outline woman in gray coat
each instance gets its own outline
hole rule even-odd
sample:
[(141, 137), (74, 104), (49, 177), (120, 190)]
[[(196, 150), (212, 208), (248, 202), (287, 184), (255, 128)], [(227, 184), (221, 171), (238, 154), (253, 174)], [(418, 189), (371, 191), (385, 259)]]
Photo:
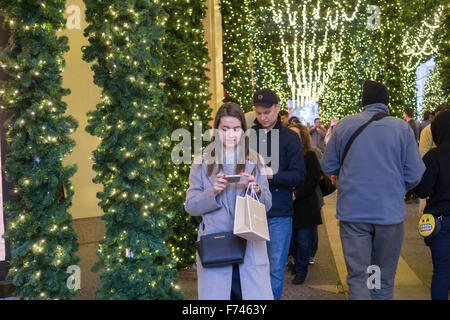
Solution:
[[(194, 162), (191, 168), (185, 208), (188, 213), (194, 216), (202, 216), (202, 222), (199, 228), (199, 239), (204, 231), (208, 234), (233, 231), (236, 196), (244, 196), (248, 183), (255, 183), (260, 202), (265, 205), (267, 212), (271, 206), (271, 195), (265, 173), (264, 160), (254, 151), (249, 148), (248, 138), (244, 134), (247, 128), (244, 114), (239, 106), (235, 104), (224, 104), (218, 111), (214, 122), (215, 138), (202, 154), (195, 157)], [(243, 264), (212, 268), (203, 268), (197, 253), (198, 299), (222, 300), (237, 299), (254, 300), (273, 299), (273, 295), (270, 281), (270, 270), (267, 249), (265, 241), (247, 241), (247, 245)], [(243, 177), (239, 183), (228, 183), (224, 178), (224, 174), (241, 174)]]

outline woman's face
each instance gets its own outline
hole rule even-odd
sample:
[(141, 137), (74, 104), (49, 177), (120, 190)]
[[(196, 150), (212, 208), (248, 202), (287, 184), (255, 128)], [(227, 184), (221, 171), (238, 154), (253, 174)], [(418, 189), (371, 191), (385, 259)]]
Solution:
[(218, 125), (219, 136), (225, 148), (231, 148), (229, 147), (235, 148), (239, 141), (243, 132), (242, 125), (240, 120), (234, 117), (229, 116), (225, 116), (220, 119), (219, 127)]

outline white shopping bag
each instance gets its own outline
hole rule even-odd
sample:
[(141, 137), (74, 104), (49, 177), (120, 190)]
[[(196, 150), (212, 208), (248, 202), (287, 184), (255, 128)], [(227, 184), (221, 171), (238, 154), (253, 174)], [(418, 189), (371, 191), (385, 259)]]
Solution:
[[(254, 188), (254, 184), (250, 183), (247, 188), (245, 197), (237, 196), (235, 210), (234, 230), (234, 234), (251, 241), (270, 241), (266, 212), (264, 204), (260, 203)], [(249, 196), (247, 192), (250, 188), (251, 193)]]

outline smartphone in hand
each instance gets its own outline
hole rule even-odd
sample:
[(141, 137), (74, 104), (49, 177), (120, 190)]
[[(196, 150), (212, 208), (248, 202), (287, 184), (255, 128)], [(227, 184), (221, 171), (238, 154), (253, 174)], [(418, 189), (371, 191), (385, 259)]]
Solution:
[(228, 181), (230, 183), (234, 183), (239, 182), (242, 176), (243, 175), (226, 175), (222, 178)]

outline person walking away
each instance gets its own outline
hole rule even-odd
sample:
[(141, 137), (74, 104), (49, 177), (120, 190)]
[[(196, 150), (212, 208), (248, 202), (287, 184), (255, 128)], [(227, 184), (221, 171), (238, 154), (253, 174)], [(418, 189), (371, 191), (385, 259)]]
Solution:
[[(403, 115), (405, 120), (410, 126), (413, 131), (415, 137), (417, 142), (419, 141), (419, 130), (417, 125), (413, 118), (414, 116), (414, 112), (412, 108), (408, 107), (404, 109), (404, 111)], [(405, 199), (406, 203), (417, 203), (418, 199), (412, 194), (411, 190), (410, 190), (406, 192)]]
[(280, 115), (280, 119), (283, 126), (288, 127), (289, 125), (289, 112), (285, 110), (280, 110), (279, 115)]
[[(271, 89), (263, 89), (255, 92), (253, 99), (254, 108), (256, 113), (255, 129), (257, 137), (257, 151), (267, 150), (267, 156), (271, 159), (270, 163), (266, 163), (266, 171), (272, 198), (272, 208), (267, 212), (270, 240), (267, 244), (270, 268), (271, 283), (275, 301), (281, 299), (284, 280), (284, 272), (287, 261), (292, 231), (292, 222), (293, 210), (292, 191), (305, 180), (306, 173), (301, 142), (297, 134), (281, 124), (281, 120), (278, 114), (280, 108), (277, 95)], [(278, 129), (278, 140), (272, 142), (272, 132), (275, 136)], [(274, 158), (278, 158), (278, 165), (275, 169)], [(278, 155), (271, 151), (278, 149)]]
[[(268, 211), (271, 207), (271, 195), (265, 171), (264, 161), (254, 150), (250, 149), (248, 140), (243, 133), (247, 130), (244, 114), (238, 104), (223, 104), (217, 112), (214, 123), (216, 134), (212, 143), (206, 147), (203, 154), (196, 156), (190, 170), (189, 185), (186, 195), (185, 209), (191, 216), (202, 216), (202, 222), (199, 228), (198, 238), (205, 233), (209, 234), (233, 231), (236, 199), (237, 195), (244, 196), (247, 187), (250, 182), (256, 183), (256, 189), (259, 193), (259, 199)], [(204, 268), (197, 253), (198, 299), (203, 300), (207, 299), (214, 300), (249, 300), (272, 300), (273, 296), (270, 280), (270, 269), (266, 245), (265, 241), (247, 241), (244, 262), (240, 264), (211, 268)], [(228, 183), (223, 174), (241, 174), (243, 177), (239, 183)]]
[(450, 111), (443, 111), (435, 118), (431, 124), (431, 130), (433, 139), (437, 147), (427, 152), (423, 158), (426, 168), (425, 172), (420, 183), (412, 190), (416, 195), (422, 198), (430, 197), (426, 201), (424, 213), (433, 214), (440, 222), (441, 228), (437, 236), (432, 239), (429, 244), (432, 257), (433, 269), (433, 273), (431, 285), (431, 300), (448, 300), (450, 284)]
[(420, 122), (419, 129), (419, 138), (422, 131), (425, 127), (431, 123), (430, 117), (431, 113), (430, 110), (425, 110), (422, 114), (422, 121)]
[(418, 143), (419, 139), (419, 129), (413, 117), (414, 117), (414, 112), (412, 108), (408, 107), (404, 109), (404, 113), (403, 115), (405, 120), (410, 126), (413, 131), (414, 135), (415, 138)]
[[(431, 149), (436, 147), (436, 146), (433, 140), (431, 130), (431, 126), (430, 124), (424, 128), (421, 133), (419, 143), (419, 149), (422, 156), (422, 157)], [(434, 112), (435, 113), (431, 115), (431, 123), (437, 115), (441, 112), (448, 110), (448, 107), (445, 105), (440, 105), (435, 108)]]
[(307, 128), (300, 125), (296, 125), (289, 128), (301, 136), (302, 144), (307, 175), (304, 183), (297, 187), (293, 193), (294, 208), (292, 241), (293, 245), (293, 253), (295, 261), (295, 277), (292, 281), (292, 284), (297, 285), (304, 283), (308, 273), (308, 264), (309, 266), (314, 229), (318, 225), (322, 224), (321, 215), (321, 208), (317, 191), (321, 177), (322, 171), (311, 142), (311, 137)]
[[(419, 146), (419, 150), (421, 154), (422, 157), (431, 149), (436, 147), (435, 143), (434, 143), (431, 131), (431, 126), (429, 123), (422, 131), (420, 135)], [(444, 105), (440, 105), (435, 108), (435, 109), (430, 115), (430, 124), (438, 114), (443, 111), (448, 110), (448, 107)], [(426, 203), (425, 199), (419, 199), (419, 214), (422, 214), (425, 207)]]
[[(405, 191), (413, 188), (418, 184), (425, 170), (413, 132), (407, 123), (394, 117), (386, 117), (372, 122), (355, 138), (344, 160), (343, 155), (345, 147), (356, 130), (369, 121), (375, 114), (388, 115), (389, 94), (387, 89), (382, 83), (366, 80), (363, 85), (362, 103), (364, 110), (358, 114), (348, 116), (339, 121), (325, 151), (323, 165), (325, 173), (337, 175), (339, 179), (336, 217), (339, 221), (340, 235), (348, 273), (347, 279), (350, 299), (393, 299), (394, 280), (404, 233), (404, 222), (406, 214), (404, 199)], [(381, 272), (381, 287), (370, 289), (367, 284), (368, 276), (368, 266), (377, 265)]]
[(312, 140), (312, 145), (318, 147), (323, 153), (325, 150), (325, 141), (324, 141), (326, 134), (326, 130), (321, 126), (319, 118), (315, 118), (317, 119), (314, 119), (314, 125), (315, 126), (310, 129), (310, 133)]
[(335, 127), (338, 122), (338, 120), (336, 119), (331, 119), (329, 128), (327, 130), (326, 135), (324, 139), (325, 146), (327, 144), (333, 133)]

